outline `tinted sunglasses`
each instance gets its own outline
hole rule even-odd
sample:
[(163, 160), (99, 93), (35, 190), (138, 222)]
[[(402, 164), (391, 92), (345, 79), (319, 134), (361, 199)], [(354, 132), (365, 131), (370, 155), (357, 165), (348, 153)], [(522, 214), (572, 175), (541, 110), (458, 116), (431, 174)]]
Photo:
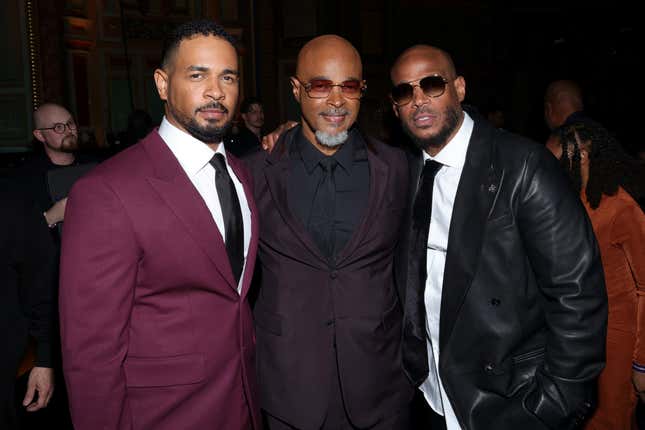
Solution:
[(449, 81), (439, 75), (431, 75), (423, 78), (418, 81), (418, 84), (404, 83), (399, 84), (393, 87), (390, 93), (390, 97), (394, 104), (399, 106), (407, 104), (412, 100), (415, 86), (419, 86), (426, 96), (435, 98), (441, 96), (445, 92), (446, 86)]
[(302, 82), (298, 77), (294, 77), (304, 88), (308, 96), (312, 98), (325, 98), (329, 96), (334, 87), (339, 87), (343, 96), (353, 99), (360, 99), (367, 88), (365, 81), (355, 80), (347, 80), (337, 84), (330, 80), (320, 79), (313, 79), (306, 83)]

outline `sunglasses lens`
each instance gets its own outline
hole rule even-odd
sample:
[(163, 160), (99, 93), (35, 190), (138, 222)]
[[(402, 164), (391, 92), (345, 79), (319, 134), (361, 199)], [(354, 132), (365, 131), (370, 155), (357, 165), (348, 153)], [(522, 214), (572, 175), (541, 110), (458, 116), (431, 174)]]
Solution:
[(326, 97), (330, 93), (332, 88), (333, 82), (328, 80), (320, 80), (316, 79), (310, 81), (309, 84), (310, 85), (309, 94), (313, 97)]
[(419, 84), (424, 93), (425, 94), (430, 97), (438, 97), (442, 95), (445, 90), (446, 84), (444, 80), (441, 76), (429, 76), (420, 80)]
[(344, 81), (341, 85), (341, 89), (344, 94), (348, 96), (356, 96), (360, 95), (361, 91), (361, 82), (357, 80), (347, 80), (349, 81)]
[(413, 92), (413, 86), (408, 83), (403, 83), (394, 87), (391, 91), (391, 96), (394, 103), (399, 104), (405, 104), (409, 102), (412, 98)]

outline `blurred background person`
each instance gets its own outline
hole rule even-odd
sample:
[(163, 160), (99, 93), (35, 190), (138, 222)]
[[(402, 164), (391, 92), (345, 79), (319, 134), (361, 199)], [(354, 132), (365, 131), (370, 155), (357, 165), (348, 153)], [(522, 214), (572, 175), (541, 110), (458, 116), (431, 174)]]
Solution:
[(227, 149), (232, 153), (239, 158), (248, 155), (261, 149), (262, 129), (264, 125), (264, 112), (262, 103), (257, 97), (250, 97), (243, 100), (240, 106), (240, 113), (243, 123), (238, 128), (237, 133), (230, 133), (227, 139)]
[(607, 290), (609, 310), (606, 350), (606, 366), (599, 378), (598, 408), (586, 426), (588, 430), (616, 430), (631, 429), (638, 395), (645, 401), (645, 217), (635, 200), (643, 191), (643, 165), (628, 156), (613, 136), (603, 127), (591, 122), (574, 122), (563, 125), (550, 140), (547, 146), (561, 162), (590, 217), (601, 252)]

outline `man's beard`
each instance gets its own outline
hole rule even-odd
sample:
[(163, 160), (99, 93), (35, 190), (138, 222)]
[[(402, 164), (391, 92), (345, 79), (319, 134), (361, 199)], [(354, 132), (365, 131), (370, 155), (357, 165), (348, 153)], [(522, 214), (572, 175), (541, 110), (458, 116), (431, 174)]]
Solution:
[(422, 150), (426, 150), (431, 147), (436, 147), (440, 148), (447, 143), (447, 140), (456, 129), (459, 122), (459, 113), (457, 107), (451, 106), (444, 110), (445, 123), (443, 125), (435, 135), (427, 137), (420, 137), (415, 135), (411, 129), (407, 126), (405, 122), (402, 122), (403, 128), (406, 133), (412, 140), (417, 147)]
[[(322, 145), (328, 148), (336, 148), (341, 145), (347, 140), (348, 136), (348, 130), (344, 130), (334, 134), (329, 133), (318, 130), (315, 130), (315, 135), (318, 142)], [(324, 112), (322, 112), (318, 115), (349, 115), (349, 111), (344, 108), (337, 109), (335, 108), (331, 108)]]
[[(192, 137), (205, 143), (219, 143), (228, 132), (230, 130), (232, 123), (232, 117), (220, 127), (211, 124), (215, 120), (207, 120), (207, 126), (201, 126), (194, 117), (190, 118), (182, 113), (177, 111), (168, 103), (168, 107), (172, 115)], [(196, 113), (204, 109), (219, 109), (228, 114), (228, 109), (220, 103), (215, 102), (203, 106), (195, 110)]]
[(66, 153), (75, 153), (78, 149), (78, 136), (72, 134), (68, 134), (70, 135), (65, 136), (58, 147), (55, 147), (46, 142), (46, 144), (51, 150), (55, 152)]
[(348, 131), (344, 130), (336, 134), (332, 134), (317, 130), (315, 134), (317, 141), (324, 146), (330, 148), (335, 148), (343, 144), (347, 140), (348, 136)]

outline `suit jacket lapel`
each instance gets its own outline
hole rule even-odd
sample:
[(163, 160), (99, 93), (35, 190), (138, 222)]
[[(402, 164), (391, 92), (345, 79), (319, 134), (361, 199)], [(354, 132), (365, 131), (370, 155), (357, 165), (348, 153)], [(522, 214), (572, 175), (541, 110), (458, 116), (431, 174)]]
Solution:
[[(374, 145), (368, 146), (366, 144), (366, 149), (370, 174), (369, 191), (368, 201), (366, 209), (363, 214), (360, 223), (357, 227), (344, 248), (338, 256), (337, 265), (341, 265), (351, 256), (353, 251), (360, 243), (362, 239), (372, 225), (371, 220), (372, 216), (381, 205), (389, 179), (389, 168), (386, 162), (380, 158), (379, 154), (373, 149)], [(359, 138), (365, 142), (363, 138), (359, 133)]]
[(257, 250), (259, 230), (258, 223), (258, 215), (253, 194), (250, 187), (251, 179), (245, 174), (245, 170), (242, 168), (239, 160), (227, 153), (227, 160), (232, 169), (242, 184), (247, 202), (250, 210), (251, 218), (251, 235), (246, 260), (246, 264), (244, 270), (242, 287), (240, 293), (242, 297), (246, 296), (249, 290), (255, 265)]
[(452, 214), (443, 283), (440, 322), (440, 348), (444, 347), (449, 339), (463, 301), (471, 286), (478, 264), (486, 221), (499, 188), (500, 175), (492, 165), (494, 146), (493, 128), (479, 120), (475, 124), (469, 145), (465, 163), (459, 183)]
[(147, 179), (151, 185), (186, 227), (192, 238), (209, 257), (217, 269), (237, 295), (237, 285), (234, 279), (222, 237), (206, 205), (170, 150), (156, 132), (142, 143), (154, 166), (155, 175)]
[(287, 183), (289, 179), (289, 169), (291, 154), (290, 148), (297, 133), (300, 125), (287, 132), (284, 135), (276, 145), (276, 147), (267, 158), (267, 166), (265, 170), (265, 175), (270, 192), (275, 204), (275, 206), (283, 219), (285, 224), (300, 241), (310, 253), (294, 253), (292, 257), (301, 259), (307, 264), (319, 267), (327, 267), (327, 259), (320, 251), (307, 232), (304, 225), (293, 213), (289, 207), (287, 193)]

